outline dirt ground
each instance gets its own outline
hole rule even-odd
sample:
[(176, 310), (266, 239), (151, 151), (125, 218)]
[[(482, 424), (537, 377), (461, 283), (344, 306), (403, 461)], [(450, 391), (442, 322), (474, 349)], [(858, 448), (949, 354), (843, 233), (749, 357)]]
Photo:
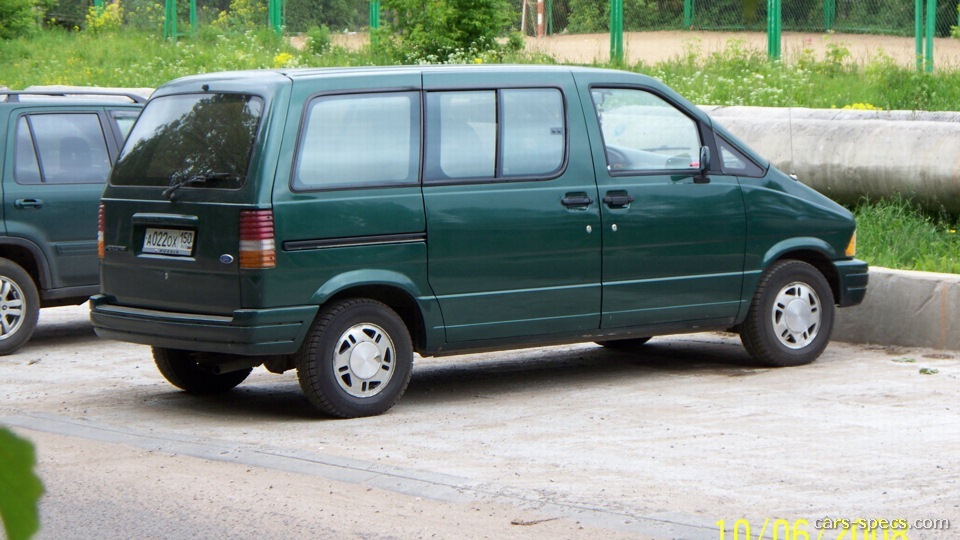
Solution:
[[(754, 32), (716, 32), (655, 31), (651, 32), (626, 32), (624, 38), (625, 58), (627, 62), (652, 64), (688, 54), (691, 50), (699, 52), (701, 56), (722, 50), (732, 41), (742, 42), (747, 47), (766, 52), (767, 34)], [(889, 57), (900, 65), (915, 66), (915, 41), (913, 37), (900, 37), (872, 35), (793, 33), (784, 33), (781, 47), (783, 59), (788, 62), (794, 61), (804, 50), (810, 49), (818, 59), (823, 57), (829, 43), (843, 47), (850, 51), (852, 61), (863, 64), (875, 60), (881, 55)], [(562, 34), (541, 38), (527, 37), (527, 51), (546, 53), (561, 62), (586, 63), (609, 60), (609, 34)], [(960, 40), (949, 38), (936, 38), (934, 46), (934, 65), (938, 68), (960, 68)], [(336, 34), (330, 37), (336, 44), (349, 48), (356, 48), (367, 43), (367, 34)]]
[[(44, 310), (35, 338), (16, 354), (0, 358), (0, 423), (35, 442), (46, 493), (41, 502), (42, 530), (37, 539), (182, 538), (549, 539), (605, 538), (716, 540), (738, 520), (754, 527), (750, 538), (774, 538), (771, 526), (778, 518), (820, 540), (866, 537), (814, 526), (824, 519), (910, 520), (909, 540), (955, 539), (960, 522), (960, 416), (960, 353), (833, 343), (816, 363), (798, 368), (766, 369), (752, 364), (735, 336), (711, 333), (655, 338), (640, 352), (624, 353), (586, 344), (444, 358), (417, 358), (410, 387), (399, 403), (384, 416), (334, 421), (314, 414), (291, 372), (276, 376), (258, 368), (244, 384), (224, 396), (193, 397), (171, 387), (155, 370), (147, 347), (98, 339), (91, 330), (86, 306)], [(914, 528), (917, 520), (941, 520), (939, 530)]]

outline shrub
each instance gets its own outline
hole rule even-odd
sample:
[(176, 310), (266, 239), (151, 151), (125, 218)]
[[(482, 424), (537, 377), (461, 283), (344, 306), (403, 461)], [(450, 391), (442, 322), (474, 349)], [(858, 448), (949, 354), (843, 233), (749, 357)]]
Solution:
[(329, 35), (330, 33), (329, 28), (325, 25), (320, 26), (315, 26), (311, 27), (307, 34), (306, 46), (309, 51), (317, 55), (321, 55), (329, 51), (332, 46)]
[(376, 33), (376, 38), (394, 60), (405, 63), (446, 62), (453, 56), (474, 55), (498, 56), (503, 50), (495, 39), (506, 33), (509, 24), (513, 18), (512, 8), (507, 0), (459, 0), (455, 3), (448, 0), (384, 0), (383, 8), (389, 15), (385, 23)]
[(35, 0), (0, 0), (0, 39), (7, 40), (28, 35), (37, 29), (37, 12), (38, 8)]
[(84, 29), (93, 33), (104, 33), (115, 32), (119, 30), (123, 22), (123, 11), (119, 4), (108, 4), (102, 8), (93, 7), (89, 8), (86, 16)]

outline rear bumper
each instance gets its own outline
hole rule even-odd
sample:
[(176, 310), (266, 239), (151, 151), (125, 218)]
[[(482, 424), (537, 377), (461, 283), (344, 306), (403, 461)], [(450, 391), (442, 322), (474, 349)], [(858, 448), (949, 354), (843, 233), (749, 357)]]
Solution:
[(865, 297), (869, 279), (867, 262), (854, 259), (853, 260), (839, 261), (833, 262), (838, 273), (838, 297), (835, 299), (839, 307), (845, 307), (857, 305), (861, 303)]
[(108, 296), (98, 295), (91, 298), (91, 320), (97, 335), (105, 338), (165, 348), (257, 356), (295, 353), (302, 343), (318, 311), (319, 306), (302, 306), (256, 310), (237, 310), (230, 316), (216, 316), (132, 308), (110, 304)]

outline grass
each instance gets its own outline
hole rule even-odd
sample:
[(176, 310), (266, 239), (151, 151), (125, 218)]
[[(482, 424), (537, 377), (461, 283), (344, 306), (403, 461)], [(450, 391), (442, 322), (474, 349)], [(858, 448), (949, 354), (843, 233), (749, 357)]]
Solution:
[(960, 273), (960, 224), (957, 217), (943, 214), (933, 215), (926, 213), (908, 200), (901, 198), (895, 198), (872, 202), (865, 201), (854, 209), (858, 227), (858, 256), (873, 265), (899, 269), (954, 273)]
[[(196, 38), (167, 42), (154, 33), (134, 31), (92, 33), (57, 30), (43, 31), (32, 38), (0, 41), (0, 84), (14, 88), (55, 84), (134, 87), (155, 87), (180, 76), (205, 72), (244, 69), (318, 66), (352, 66), (391, 63), (390, 59), (369, 48), (354, 53), (335, 46), (320, 53), (295, 48), (266, 29), (227, 33), (204, 27)], [(650, 74), (664, 81), (694, 102), (709, 104), (826, 108), (859, 107), (914, 110), (956, 110), (960, 99), (960, 71), (940, 70), (932, 75), (897, 66), (881, 56), (865, 67), (852, 62), (848, 50), (832, 45), (821, 59), (808, 52), (791, 65), (769, 61), (764, 51), (752, 50), (734, 40), (722, 52), (704, 55), (692, 48), (682, 57), (654, 65), (612, 66)], [(927, 214), (905, 199), (860, 204), (854, 209), (858, 220), (859, 257), (873, 265), (914, 270), (960, 273), (960, 239), (957, 216)], [(551, 63), (551, 58), (521, 54), (500, 58), (483, 51), (460, 51), (451, 61), (467, 63), (498, 61), (514, 63)]]

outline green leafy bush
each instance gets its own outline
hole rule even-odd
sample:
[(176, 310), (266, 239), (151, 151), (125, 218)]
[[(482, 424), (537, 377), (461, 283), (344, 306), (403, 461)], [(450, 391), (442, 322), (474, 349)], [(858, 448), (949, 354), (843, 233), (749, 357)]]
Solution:
[(0, 427), (0, 489), (0, 515), (8, 540), (24, 540), (30, 538), (39, 528), (38, 500), (44, 490), (41, 482), (34, 472), (36, 461), (33, 445), (28, 441), (17, 436), (7, 429)]
[(35, 0), (0, 0), (0, 40), (7, 40), (31, 34), (37, 27), (37, 22), (36, 15), (37, 5)]
[(320, 26), (314, 26), (307, 32), (306, 48), (314, 54), (321, 55), (329, 51), (332, 46), (330, 39), (330, 33), (329, 28), (325, 25)]
[(119, 4), (108, 4), (101, 8), (95, 7), (90, 7), (86, 16), (84, 30), (95, 33), (104, 33), (115, 32), (119, 30), (123, 22), (123, 10)]
[(383, 0), (384, 11), (391, 14), (374, 36), (391, 58), (402, 63), (427, 63), (460, 62), (463, 57), (472, 55), (476, 58), (498, 57), (503, 49), (495, 39), (505, 34), (512, 19), (512, 8), (507, 0), (459, 0), (455, 3), (447, 0)]

